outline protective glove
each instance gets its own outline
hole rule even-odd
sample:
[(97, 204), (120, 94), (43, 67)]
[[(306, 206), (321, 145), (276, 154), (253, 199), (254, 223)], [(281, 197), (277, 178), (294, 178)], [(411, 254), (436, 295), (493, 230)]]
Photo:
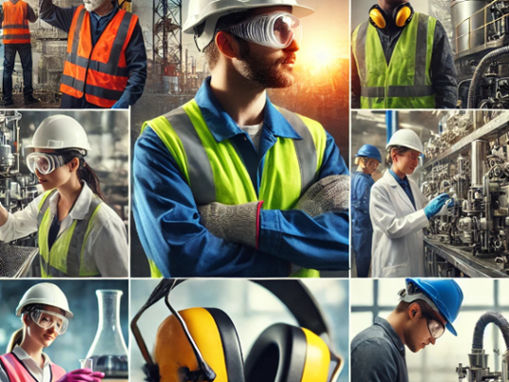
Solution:
[(451, 199), (447, 193), (442, 193), (433, 199), (425, 206), (424, 211), (426, 215), (427, 218), (429, 219), (435, 215), (439, 212), (446, 202), (446, 201)]
[(310, 186), (300, 198), (295, 208), (306, 212), (311, 216), (316, 216), (326, 212), (338, 212), (348, 210), (349, 202), (349, 197), (350, 177), (347, 175), (330, 175), (319, 180)]
[(101, 372), (94, 372), (89, 369), (76, 369), (66, 374), (60, 378), (57, 382), (101, 382), (102, 378), (104, 378), (105, 374)]
[(198, 207), (200, 214), (202, 224), (214, 235), (228, 241), (245, 244), (255, 248), (257, 244), (257, 226), (259, 211), (259, 206), (263, 202), (254, 202), (237, 205), (228, 205), (216, 202)]

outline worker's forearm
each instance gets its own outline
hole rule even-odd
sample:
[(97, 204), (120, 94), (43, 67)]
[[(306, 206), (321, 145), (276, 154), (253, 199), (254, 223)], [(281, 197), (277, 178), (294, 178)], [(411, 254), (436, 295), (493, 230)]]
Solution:
[(39, 17), (43, 20), (51, 25), (68, 32), (71, 25), (75, 7), (71, 8), (62, 8), (54, 5), (52, 0), (39, 0), (39, 4), (40, 8), (39, 13)]

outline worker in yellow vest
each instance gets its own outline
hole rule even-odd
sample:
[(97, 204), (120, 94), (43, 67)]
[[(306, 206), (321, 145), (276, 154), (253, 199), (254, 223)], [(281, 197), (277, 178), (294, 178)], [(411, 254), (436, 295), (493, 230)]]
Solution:
[(190, 0), (183, 31), (194, 34), (197, 47), (205, 53), (211, 72), (193, 99), (175, 110), (145, 123), (135, 146), (133, 163), (134, 189), (134, 216), (139, 237), (149, 260), (153, 276), (319, 276), (318, 270), (348, 270), (348, 195), (349, 179), (346, 166), (333, 139), (318, 122), (273, 105), (267, 97), (266, 88), (286, 88), (294, 82), (293, 69), (299, 47), (296, 39), (300, 26), (299, 17), (312, 13), (311, 9), (298, 4), (296, 0), (272, 0), (220, 1)]
[(22, 0), (6, 0), (2, 5), (0, 15), (0, 20), (3, 31), (4, 57), (3, 88), (3, 106), (11, 106), (15, 104), (12, 98), (12, 75), (14, 68), (16, 53), (18, 53), (21, 61), (23, 72), (23, 86), (24, 104), (28, 105), (40, 102), (33, 97), (32, 76), (32, 59), (31, 42), (29, 24), (34, 22), (38, 19), (33, 10), (28, 3)]
[(27, 166), (37, 177), (44, 191), (25, 208), (12, 214), (0, 205), (0, 241), (11, 241), (37, 232), (41, 273), (41, 277), (124, 277), (128, 276), (127, 266), (128, 252), (127, 237), (125, 225), (117, 213), (104, 202), (100, 187), (99, 179), (85, 159), (90, 147), (86, 133), (80, 123), (71, 117), (57, 114), (43, 120), (34, 134), (31, 147), (33, 151), (26, 158)]
[(415, 11), (409, 2), (404, 0), (380, 0), (369, 9), (369, 19), (356, 27), (352, 36), (352, 76), (351, 81), (352, 107), (373, 109), (378, 108), (455, 108), (457, 103), (457, 77), (452, 54), (445, 29), (436, 18)]

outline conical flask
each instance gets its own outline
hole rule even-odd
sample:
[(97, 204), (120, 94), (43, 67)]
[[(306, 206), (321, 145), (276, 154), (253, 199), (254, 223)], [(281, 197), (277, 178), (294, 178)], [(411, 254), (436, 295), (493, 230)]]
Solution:
[(128, 354), (124, 339), (122, 334), (120, 322), (120, 302), (123, 292), (119, 290), (100, 289), (95, 291), (98, 299), (98, 306), (99, 318), (97, 331), (93, 342), (85, 358), (93, 360), (93, 370), (105, 373), (105, 377), (103, 380), (119, 381), (128, 379)]

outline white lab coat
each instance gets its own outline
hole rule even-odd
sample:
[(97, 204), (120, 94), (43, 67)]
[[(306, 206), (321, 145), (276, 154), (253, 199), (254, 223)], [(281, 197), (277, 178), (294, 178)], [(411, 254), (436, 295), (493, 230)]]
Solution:
[(373, 227), (372, 256), (371, 265), (373, 277), (391, 277), (424, 276), (423, 228), (429, 223), (423, 209), (427, 202), (417, 185), (409, 178), (409, 182), (415, 202), (415, 209), (408, 196), (389, 171), (386, 171), (380, 180), (375, 183), (371, 190), (370, 203), (370, 216)]
[[(128, 245), (125, 225), (117, 213), (103, 202), (94, 219), (94, 225), (90, 231), (84, 250), (84, 261), (94, 262), (102, 277), (128, 277)], [(22, 210), (9, 215), (5, 224), (0, 227), (0, 240), (8, 242), (28, 235), (38, 230), (37, 221), (38, 207), (43, 195), (43, 193), (31, 202)], [(70, 212), (62, 221), (57, 237), (70, 227), (75, 219), (83, 219), (87, 213), (93, 196), (92, 190), (84, 182), (82, 190)], [(56, 192), (49, 198), (50, 219), (52, 221), (57, 212), (57, 205), (60, 193)]]

